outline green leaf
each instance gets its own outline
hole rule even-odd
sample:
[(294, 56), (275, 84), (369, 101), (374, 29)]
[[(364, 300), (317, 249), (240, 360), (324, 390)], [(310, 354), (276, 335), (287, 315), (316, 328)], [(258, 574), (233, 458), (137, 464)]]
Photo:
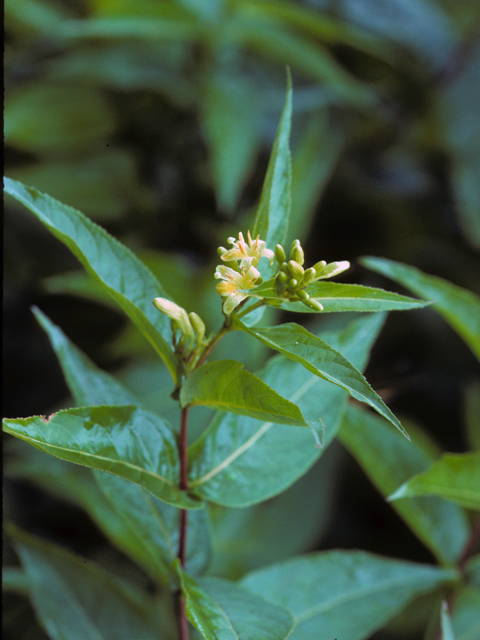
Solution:
[(59, 327), (52, 323), (42, 311), (35, 307), (32, 310), (37, 320), (47, 334), (60, 363), (68, 386), (77, 405), (77, 406), (114, 405), (138, 405), (139, 401), (127, 388), (122, 385), (113, 377), (97, 368), (80, 350), (71, 343)]
[(469, 448), (476, 450), (480, 450), (480, 380), (477, 380), (468, 385), (465, 391), (465, 405), (464, 410), (465, 416), (466, 430)]
[[(115, 543), (130, 555), (151, 575), (158, 581), (159, 573), (164, 583), (166, 579), (166, 564), (170, 586), (174, 580), (173, 564), (178, 551), (179, 537), (179, 509), (159, 500), (143, 488), (115, 475), (95, 470), (94, 476), (104, 496), (117, 516), (117, 520), (122, 529), (121, 536), (116, 537)], [(189, 512), (186, 562), (190, 573), (196, 575), (204, 572), (210, 559), (209, 529), (205, 510), (194, 510)], [(159, 565), (163, 565), (163, 570), (160, 574)]]
[(209, 150), (209, 157), (215, 189), (220, 207), (231, 211), (236, 206), (240, 191), (254, 163), (260, 144), (258, 111), (259, 106), (253, 88), (235, 78), (234, 82), (226, 76), (211, 79), (205, 88), (201, 111), (202, 123)]
[(299, 408), (294, 404), (277, 393), (258, 377), (244, 369), (242, 363), (231, 360), (221, 360), (205, 364), (194, 370), (185, 381), (180, 392), (180, 402), (182, 407), (200, 405), (208, 406), (219, 410), (226, 411), (259, 419), (269, 420), (276, 423), (298, 426), (308, 426)]
[(165, 362), (172, 376), (176, 380), (176, 362), (170, 345), (171, 331), (169, 320), (155, 309), (153, 302), (154, 297), (168, 297), (158, 281), (145, 265), (127, 248), (78, 211), (57, 201), (49, 196), (13, 180), (5, 178), (5, 191), (27, 207), (46, 227), (72, 251), (95, 281), (113, 298), (150, 342)]
[(22, 419), (4, 419), (3, 424), (5, 431), (46, 452), (68, 461), (113, 473), (142, 486), (162, 500), (180, 508), (198, 508), (203, 505), (179, 490), (179, 463), (175, 435), (170, 426), (157, 415), (133, 406), (107, 406), (78, 408), (60, 411), (48, 419), (38, 416)]
[(371, 257), (361, 258), (361, 263), (375, 271), (393, 279), (425, 299), (433, 301), (433, 307), (465, 341), (480, 360), (480, 300), (478, 296), (471, 292), (438, 277), (425, 274), (414, 267), (384, 259)]
[(380, 628), (401, 610), (415, 596), (433, 589), (444, 582), (455, 579), (456, 575), (454, 571), (384, 558), (360, 551), (328, 551), (296, 558), (249, 574), (241, 581), (242, 585), (273, 603), (289, 608), (294, 613), (296, 625), (289, 640), (314, 640), (336, 638), (343, 640), (363, 640)]
[(455, 640), (477, 640), (480, 634), (480, 588), (465, 586), (458, 591), (456, 595), (452, 618), (453, 629), (455, 634)]
[(292, 85), (290, 72), (287, 68), (287, 92), (284, 106), (269, 162), (260, 200), (254, 223), (253, 236), (260, 235), (261, 239), (266, 241), (268, 247), (273, 248), (278, 244), (282, 244), (286, 237), (289, 221), (291, 202), (291, 192), (292, 174), (291, 157), (289, 145), (292, 111)]
[(164, 637), (160, 621), (155, 618), (153, 602), (147, 594), (138, 592), (120, 581), (117, 576), (113, 576), (91, 563), (71, 553), (12, 528), (11, 535), (27, 576), (32, 600), (37, 616), (52, 640), (83, 640), (90, 638), (97, 640), (160, 640)]
[[(386, 422), (368, 412), (349, 406), (343, 420), (338, 435), (339, 439), (361, 466), (367, 475), (383, 496), (387, 496), (412, 475), (428, 468), (438, 455), (436, 448), (429, 442), (424, 434), (412, 425), (407, 425), (412, 437), (411, 443), (399, 438)], [(470, 535), (468, 520), (464, 511), (458, 506), (436, 497), (419, 497), (403, 501), (393, 502), (392, 506), (418, 537), (435, 555), (441, 563), (456, 564)]]
[(308, 370), (314, 374), (344, 389), (354, 398), (369, 405), (394, 425), (408, 440), (408, 435), (399, 421), (371, 387), (361, 373), (340, 353), (334, 349), (323, 340), (315, 336), (304, 328), (294, 323), (289, 323), (273, 327), (261, 329), (248, 328), (238, 323), (241, 329), (251, 334), (267, 346), (300, 363)]
[[(309, 430), (292, 428), (285, 425), (275, 425), (269, 421), (260, 421), (227, 413), (219, 413), (199, 439), (189, 448), (189, 486), (192, 491), (212, 502), (226, 506), (241, 507), (261, 502), (287, 489), (311, 467), (325, 449), (320, 450), (315, 447)], [(345, 406), (346, 394), (343, 390), (313, 375), (300, 364), (280, 356), (271, 359), (259, 375), (265, 382), (279, 393), (297, 404), (308, 421), (322, 418), (326, 426), (325, 447), (331, 442), (337, 430)], [(344, 325), (336, 326), (327, 339), (360, 367), (364, 367), (370, 349), (382, 325), (384, 318), (381, 314), (362, 315), (353, 320), (344, 315), (340, 316)]]
[(455, 640), (455, 635), (453, 630), (452, 623), (448, 607), (448, 603), (443, 600), (440, 615), (442, 640)]
[(282, 640), (288, 637), (294, 624), (292, 614), (284, 608), (273, 605), (260, 597), (254, 596), (247, 590), (231, 582), (215, 578), (204, 578), (197, 583), (188, 575), (178, 568), (183, 593), (185, 597), (186, 612), (188, 618), (206, 640), (236, 640), (240, 638), (247, 638), (251, 640)]
[[(425, 307), (430, 303), (380, 289), (352, 284), (343, 284), (319, 281), (306, 286), (306, 291), (312, 300), (319, 302), (323, 307), (323, 313), (330, 312), (375, 312), (395, 310), (402, 310)], [(269, 302), (274, 300), (275, 304), (281, 305), (283, 309), (294, 312), (315, 313), (319, 312), (309, 308), (301, 302), (291, 302), (277, 295), (275, 279), (271, 279), (249, 290), (249, 296), (257, 298), (267, 298)]]
[(392, 500), (423, 495), (434, 495), (444, 498), (469, 509), (480, 510), (480, 451), (475, 453), (453, 454), (444, 454), (440, 460), (433, 463), (427, 471), (416, 475), (400, 486), (388, 499)]

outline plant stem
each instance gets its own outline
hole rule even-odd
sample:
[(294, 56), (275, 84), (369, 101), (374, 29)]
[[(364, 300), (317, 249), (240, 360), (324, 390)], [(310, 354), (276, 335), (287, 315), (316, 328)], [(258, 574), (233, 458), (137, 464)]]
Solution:
[[(187, 444), (188, 422), (188, 415), (189, 407), (187, 406), (181, 410), (180, 430), (178, 443), (180, 466), (180, 490), (188, 490), (187, 465)], [(188, 521), (188, 511), (185, 509), (181, 509), (179, 515), (179, 540), (177, 556), (180, 562), (181, 568), (185, 571), (186, 559), (187, 531)], [(189, 632), (185, 609), (185, 600), (183, 595), (180, 590), (177, 597), (178, 627), (180, 640), (189, 640)]]

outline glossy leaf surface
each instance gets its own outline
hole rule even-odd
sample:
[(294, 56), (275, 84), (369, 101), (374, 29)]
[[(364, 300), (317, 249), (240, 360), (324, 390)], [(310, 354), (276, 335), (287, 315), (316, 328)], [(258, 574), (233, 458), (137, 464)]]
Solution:
[(49, 636), (53, 640), (83, 640), (90, 638), (97, 640), (131, 640), (135, 638), (146, 640), (160, 640), (164, 637), (161, 623), (152, 616), (153, 603), (146, 593), (141, 593), (122, 583), (118, 578), (69, 552), (17, 531), (13, 535), (15, 545), (28, 579), (31, 598), (38, 617)]
[(433, 589), (444, 582), (455, 578), (455, 572), (422, 565), (388, 559), (359, 551), (329, 551), (302, 556), (249, 574), (240, 582), (244, 586), (275, 604), (287, 607), (293, 612), (296, 624), (290, 640), (317, 640), (321, 638), (341, 638), (345, 640), (361, 640), (367, 638), (394, 616), (415, 596)]
[(278, 351), (287, 357), (300, 363), (312, 373), (344, 389), (354, 398), (369, 405), (388, 420), (408, 438), (407, 434), (399, 421), (372, 388), (358, 369), (341, 354), (324, 341), (294, 322), (264, 329), (242, 328), (258, 339), (267, 346)]
[(369, 257), (365, 257), (361, 261), (365, 266), (398, 282), (426, 300), (433, 301), (433, 307), (452, 327), (464, 340), (480, 360), (480, 298), (472, 292), (451, 283), (441, 278), (426, 274), (414, 267), (384, 259)]
[(293, 615), (284, 608), (274, 605), (231, 582), (215, 578), (204, 578), (197, 583), (183, 571), (179, 570), (182, 589), (186, 599), (186, 610), (188, 618), (206, 640), (236, 640), (244, 637), (250, 640), (282, 640), (288, 637), (293, 626)]
[(403, 484), (390, 496), (388, 500), (395, 500), (422, 495), (434, 495), (444, 498), (469, 509), (480, 510), (480, 452), (460, 454), (445, 454), (428, 469), (424, 472), (416, 475)]
[(178, 489), (179, 479), (179, 467), (177, 447), (171, 427), (158, 416), (137, 407), (129, 406), (86, 407), (59, 411), (49, 419), (38, 416), (22, 419), (3, 419), (4, 430), (38, 448), (68, 461), (113, 473), (142, 486), (159, 498), (175, 506), (189, 508), (198, 508), (202, 505)]
[(244, 369), (242, 363), (231, 360), (222, 360), (205, 364), (193, 371), (182, 386), (180, 394), (180, 402), (183, 407), (187, 406), (204, 405), (220, 410), (283, 424), (298, 426), (308, 426), (296, 405), (282, 397), (258, 377)]
[[(213, 502), (232, 507), (245, 506), (258, 503), (283, 491), (304, 474), (322, 453), (315, 445), (310, 431), (253, 419), (226, 413), (218, 413), (200, 439), (189, 448), (190, 471), (189, 485), (192, 491)], [(297, 404), (308, 421), (323, 418), (326, 427), (325, 446), (334, 438), (345, 405), (346, 395), (343, 390), (313, 375), (299, 363), (280, 356), (271, 359), (260, 375), (265, 382), (279, 393)], [(383, 323), (384, 316), (371, 314), (345, 323), (326, 335), (331, 342), (359, 367), (364, 367), (371, 347)]]
[[(344, 416), (338, 436), (343, 445), (347, 448), (382, 495), (386, 497), (413, 474), (423, 471), (429, 467), (439, 454), (437, 450), (420, 431), (409, 425), (412, 441), (408, 442), (391, 429), (386, 422), (369, 413), (350, 406)], [(470, 530), (466, 514), (460, 507), (435, 497), (419, 497), (408, 500), (394, 501), (391, 505), (419, 538), (435, 555), (442, 563), (455, 564), (460, 556), (470, 534)]]
[(60, 240), (65, 244), (80, 261), (90, 275), (116, 302), (151, 343), (165, 362), (173, 377), (176, 378), (176, 366), (170, 343), (171, 330), (169, 320), (155, 309), (152, 302), (155, 297), (168, 297), (158, 281), (146, 266), (127, 248), (77, 210), (19, 182), (5, 178), (5, 191), (26, 207)]

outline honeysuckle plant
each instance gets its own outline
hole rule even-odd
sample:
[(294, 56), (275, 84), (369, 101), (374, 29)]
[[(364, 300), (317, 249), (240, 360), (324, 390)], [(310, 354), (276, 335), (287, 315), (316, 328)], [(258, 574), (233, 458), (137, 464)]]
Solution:
[[(432, 450), (412, 427), (412, 443), (401, 423), (361, 373), (386, 311), (421, 308), (433, 302), (478, 355), (478, 299), (390, 261), (369, 258), (364, 263), (412, 287), (421, 300), (371, 287), (331, 281), (350, 267), (346, 260), (328, 263), (315, 256), (308, 268), (300, 240), (295, 239), (286, 252), (292, 179), (289, 146), (291, 91), (289, 87), (252, 231), (228, 239), (232, 249), (219, 248), (220, 263), (212, 275), (223, 313), (223, 324), (208, 331), (200, 315), (177, 304), (145, 265), (132, 252), (76, 210), (14, 180), (5, 179), (5, 191), (29, 209), (58, 239), (65, 243), (103, 290), (118, 304), (156, 351), (170, 377), (171, 396), (180, 406), (177, 426), (148, 408), (114, 377), (98, 369), (38, 308), (33, 312), (50, 339), (72, 393), (74, 407), (45, 416), (4, 419), (4, 431), (57, 458), (50, 471), (57, 487), (82, 505), (110, 540), (143, 569), (155, 587), (149, 593), (70, 553), (13, 527), (8, 530), (22, 563), (24, 586), (49, 637), (83, 639), (95, 637), (122, 640), (187, 640), (190, 636), (210, 640), (284, 640), (363, 640), (403, 611), (412, 598), (429, 593), (443, 599), (441, 629), (457, 628), (451, 625), (452, 592), (457, 588), (462, 605), (470, 611), (474, 579), (478, 580), (478, 558), (473, 557), (477, 532), (464, 509), (479, 509), (478, 453), (467, 459), (473, 473), (460, 477), (451, 459), (434, 463)], [(361, 463), (385, 496), (391, 495), (392, 504), (438, 560), (438, 566), (402, 561), (359, 551), (330, 551), (301, 555), (244, 573), (240, 580), (212, 575), (210, 555), (216, 532), (209, 521), (218, 507), (247, 508), (279, 495), (312, 467), (337, 435)], [(226, 334), (240, 332), (277, 353), (260, 372), (252, 373), (238, 360), (215, 360), (215, 349)], [(358, 312), (327, 332), (314, 322), (309, 329), (294, 322), (259, 326), (265, 308), (301, 313)], [(215, 410), (213, 419), (197, 439), (189, 443), (188, 428), (198, 405)], [(453, 475), (458, 486), (450, 493), (420, 472), (427, 470), (435, 477)], [(356, 405), (346, 406), (348, 395), (375, 410), (378, 417)], [(438, 500), (421, 503), (411, 496), (436, 493)], [(451, 308), (464, 304), (463, 322)], [(72, 477), (70, 462), (80, 466)]]

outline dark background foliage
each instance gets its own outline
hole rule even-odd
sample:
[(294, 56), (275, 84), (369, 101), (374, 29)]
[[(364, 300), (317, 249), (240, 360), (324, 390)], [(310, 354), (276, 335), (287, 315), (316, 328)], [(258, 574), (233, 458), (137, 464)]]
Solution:
[[(370, 253), (407, 263), (480, 293), (480, 5), (472, 1), (430, 0), (314, 0), (299, 2), (188, 1), (12, 0), (6, 3), (5, 70), (5, 173), (82, 210), (138, 253), (158, 274), (168, 292), (190, 310), (201, 311), (213, 327), (220, 315), (212, 277), (217, 247), (249, 224), (261, 187), (284, 96), (286, 64), (291, 66), (294, 88), (292, 139), (294, 178), (291, 239), (299, 235), (310, 260), (351, 260), (353, 267), (343, 280), (396, 289), (394, 285), (358, 266), (356, 258)], [(153, 397), (156, 381), (151, 379), (152, 355), (119, 313), (108, 306), (78, 272), (74, 258), (27, 213), (7, 201), (5, 219), (4, 416), (13, 417), (47, 413), (69, 403), (66, 386), (48, 342), (29, 310), (36, 304), (95, 362)], [(430, 310), (391, 314), (373, 352), (366, 376), (397, 414), (423, 425), (449, 451), (464, 451), (463, 422), (465, 390), (479, 375), (474, 358), (456, 335)], [(374, 490), (358, 467), (338, 445), (330, 454), (335, 467), (323, 524), (306, 548), (358, 548), (428, 562), (431, 557)], [(28, 483), (6, 479), (5, 514), (21, 526), (103, 560), (122, 571), (135, 572), (107, 543), (83, 513)], [(6, 630), (16, 627), (15, 638), (42, 638), (41, 632), (24, 612), (25, 601), (13, 598)], [(246, 364), (256, 367), (265, 354), (257, 351)]]

